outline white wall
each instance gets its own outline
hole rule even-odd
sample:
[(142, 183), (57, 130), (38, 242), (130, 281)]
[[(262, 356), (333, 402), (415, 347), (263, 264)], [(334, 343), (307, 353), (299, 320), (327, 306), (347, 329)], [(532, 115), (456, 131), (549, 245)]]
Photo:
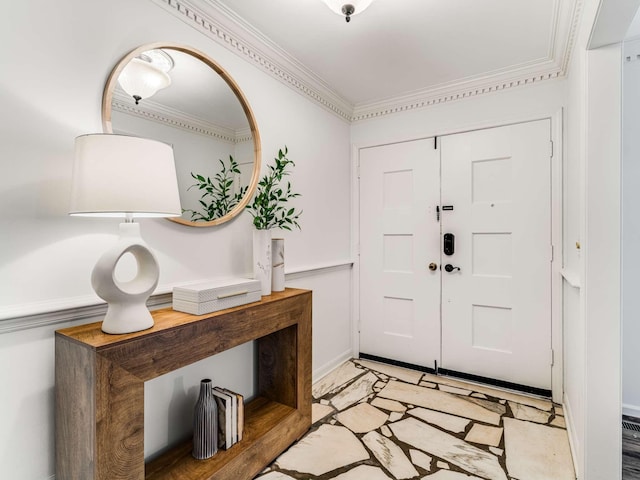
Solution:
[(640, 417), (640, 352), (638, 347), (640, 340), (640, 297), (637, 292), (640, 281), (640, 215), (637, 208), (640, 203), (640, 192), (637, 187), (640, 183), (640, 137), (637, 132), (640, 125), (640, 58), (640, 39), (625, 43), (623, 69), (623, 153), (622, 176), (622, 312), (623, 365), (623, 414)]
[[(113, 65), (127, 52), (142, 44), (163, 41), (187, 44), (207, 53), (225, 68), (241, 87), (255, 114), (262, 139), (263, 162), (270, 161), (285, 143), (296, 166), (292, 181), (302, 196), (296, 203), (303, 211), (301, 232), (285, 233), (287, 270), (301, 270), (318, 265), (343, 263), (350, 258), (350, 200), (349, 125), (272, 78), (149, 1), (102, 1), (63, 0), (52, 2), (12, 2), (4, 6), (0, 21), (0, 126), (0, 223), (0, 320), (64, 307), (97, 302), (88, 278), (97, 259), (117, 237), (117, 221), (67, 217), (74, 139), (77, 135), (101, 131), (100, 103), (103, 86)], [(0, 334), (0, 478), (34, 480), (47, 478), (54, 474), (53, 412), (54, 330), (69, 325), (61, 324)], [(164, 220), (142, 220), (142, 234), (158, 256), (161, 272), (159, 291), (169, 291), (174, 284), (222, 275), (247, 275), (251, 271), (251, 218), (246, 214), (218, 228), (192, 229)], [(248, 366), (253, 364), (251, 344), (147, 384), (147, 397), (165, 401), (174, 399), (177, 406), (162, 412), (162, 406), (150, 405), (148, 414), (154, 418), (146, 427), (148, 454), (170, 437), (180, 437), (177, 419), (189, 412), (194, 383), (209, 375), (248, 395), (253, 383)], [(350, 301), (350, 271), (349, 267), (289, 275), (287, 285), (314, 289), (314, 373), (322, 372), (351, 352)], [(244, 363), (225, 360), (242, 357)]]

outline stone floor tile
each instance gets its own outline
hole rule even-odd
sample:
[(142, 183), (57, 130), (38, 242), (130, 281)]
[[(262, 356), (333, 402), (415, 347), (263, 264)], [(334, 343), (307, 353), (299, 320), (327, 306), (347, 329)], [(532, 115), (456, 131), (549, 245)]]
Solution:
[(381, 433), (387, 437), (391, 437), (392, 435), (392, 433), (388, 426), (384, 425), (380, 428)]
[(438, 376), (431, 374), (423, 374), (423, 380), (435, 382), (441, 384), (472, 390), (473, 392), (482, 393), (497, 398), (505, 400), (511, 400), (523, 404), (535, 407), (543, 410), (550, 411), (553, 407), (551, 401), (535, 397), (481, 385), (457, 380), (446, 377)]
[(440, 391), (403, 383), (390, 381), (389, 383), (378, 395), (382, 397), (416, 405), (423, 407), (448, 413), (480, 421), (491, 424), (498, 425), (500, 421), (500, 415), (468, 401), (456, 395)]
[(490, 446), (489, 449), (491, 452), (498, 456), (502, 456), (504, 452), (504, 450), (500, 448)]
[(471, 390), (445, 385), (439, 385), (439, 390), (460, 395), (467, 396), (471, 394), (472, 392)]
[(441, 470), (433, 474), (422, 478), (422, 480), (483, 480), (478, 477), (466, 475), (462, 473), (445, 470)]
[(506, 406), (498, 402), (493, 401), (485, 399), (477, 398), (471, 396), (464, 399), (481, 406), (496, 413), (503, 416), (506, 412)]
[(374, 455), (386, 470), (390, 472), (394, 479), (401, 480), (412, 478), (418, 475), (417, 471), (401, 449), (392, 440), (381, 435), (376, 432), (370, 432), (361, 439), (364, 443)]
[(378, 397), (377, 397), (372, 400), (371, 405), (388, 411), (404, 413), (407, 409), (407, 407), (400, 403), (396, 401)]
[(336, 391), (341, 387), (351, 380), (365, 373), (366, 371), (355, 366), (351, 361), (347, 361), (313, 384), (312, 392), (313, 398), (319, 398), (329, 393)]
[(507, 468), (510, 476), (518, 479), (535, 480), (574, 480), (575, 478), (568, 439), (566, 430), (551, 427), (504, 417), (505, 452)]
[(499, 463), (497, 457), (470, 444), (452, 435), (445, 433), (414, 418), (408, 418), (390, 425), (391, 430), (400, 441), (453, 464), (467, 472), (487, 479), (498, 480), (508, 480)]
[(437, 461), (437, 467), (440, 469), (450, 470), (450, 467), (448, 463), (441, 461)]
[(365, 367), (377, 372), (388, 375), (390, 377), (394, 377), (408, 383), (418, 384), (423, 374), (417, 371), (391, 365), (361, 359), (359, 360), (353, 360), (357, 363)]
[(465, 437), (465, 441), (490, 446), (497, 447), (500, 443), (502, 436), (504, 430), (500, 427), (493, 427), (480, 424), (474, 424), (469, 432)]
[(386, 386), (387, 382), (383, 381), (379, 381), (374, 384), (374, 387), (383, 388)]
[(310, 433), (291, 447), (276, 460), (275, 464), (281, 469), (316, 475), (322, 475), (342, 467), (371, 458), (365, 448), (355, 435), (345, 427), (328, 425), (321, 425), (317, 430)]
[(471, 396), (477, 398), (481, 399), (485, 399), (489, 398), (484, 394), (480, 393), (472, 393)]
[(295, 480), (294, 478), (287, 475), (283, 473), (273, 471), (269, 473), (256, 478), (260, 480)]
[(338, 393), (331, 399), (331, 403), (339, 410), (342, 410), (350, 406), (373, 393), (373, 386), (377, 380), (377, 378), (373, 373), (369, 372), (359, 378)]
[(555, 415), (558, 416), (564, 416), (564, 411), (562, 406), (560, 405), (555, 405), (554, 407)]
[(319, 403), (312, 403), (312, 424), (314, 424), (318, 421), (324, 418), (335, 411), (334, 408), (328, 405), (324, 405)]
[(345, 473), (338, 475), (331, 480), (391, 480), (380, 468), (372, 466), (366, 465), (362, 465), (352, 469)]
[(376, 429), (383, 425), (390, 416), (368, 403), (362, 403), (348, 409), (336, 415), (336, 419), (345, 426), (355, 433), (366, 433)]
[(551, 422), (550, 424), (557, 427), (566, 428), (566, 425), (564, 417), (560, 416), (556, 416)]
[(329, 405), (330, 403), (330, 401), (325, 399), (321, 399), (320, 402), (321, 405)]
[(394, 422), (399, 420), (403, 417), (403, 413), (397, 412), (392, 412), (389, 416), (389, 422)]
[(529, 421), (537, 423), (546, 424), (549, 420), (551, 413), (546, 411), (542, 411), (532, 407), (509, 401), (509, 405), (515, 418), (521, 420)]
[(436, 388), (437, 386), (437, 384), (430, 382), (421, 381), (419, 385), (425, 387), (432, 388)]
[(423, 408), (415, 408), (407, 412), (407, 413), (431, 424), (436, 425), (451, 432), (456, 433), (464, 432), (471, 420)]
[(427, 471), (431, 471), (432, 457), (419, 450), (414, 449), (410, 449), (409, 452), (410, 458), (413, 464)]

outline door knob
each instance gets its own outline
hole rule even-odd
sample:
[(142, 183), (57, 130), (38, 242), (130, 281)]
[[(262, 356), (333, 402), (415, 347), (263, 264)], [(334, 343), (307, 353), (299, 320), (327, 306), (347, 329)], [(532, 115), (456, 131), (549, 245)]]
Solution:
[(461, 269), (450, 264), (446, 264), (444, 267), (445, 271), (450, 273), (456, 270), (460, 271)]
[(436, 271), (438, 267), (437, 264), (432, 262), (433, 263), (430, 263), (428, 267), (430, 271)]

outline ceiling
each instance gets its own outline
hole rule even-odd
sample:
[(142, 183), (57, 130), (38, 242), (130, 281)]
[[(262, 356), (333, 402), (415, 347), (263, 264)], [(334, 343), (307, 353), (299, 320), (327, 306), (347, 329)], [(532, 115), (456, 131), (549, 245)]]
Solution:
[(371, 6), (349, 23), (328, 8), (322, 0), (191, 0), (192, 4), (213, 15), (221, 12), (233, 20), (236, 33), (240, 27), (245, 31), (244, 39), (276, 59), (286, 58), (286, 65), (295, 65), (353, 108), (395, 101), (414, 95), (424, 95), (431, 92), (496, 84), (505, 80), (563, 76), (569, 54), (578, 0), (375, 0)]

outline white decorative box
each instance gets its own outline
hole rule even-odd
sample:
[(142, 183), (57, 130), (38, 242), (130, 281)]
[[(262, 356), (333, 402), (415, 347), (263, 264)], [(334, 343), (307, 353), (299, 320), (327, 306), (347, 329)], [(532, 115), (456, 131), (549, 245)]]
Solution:
[(179, 311), (196, 315), (201, 315), (261, 300), (261, 286), (259, 280), (240, 278), (222, 278), (173, 288), (173, 309)]

